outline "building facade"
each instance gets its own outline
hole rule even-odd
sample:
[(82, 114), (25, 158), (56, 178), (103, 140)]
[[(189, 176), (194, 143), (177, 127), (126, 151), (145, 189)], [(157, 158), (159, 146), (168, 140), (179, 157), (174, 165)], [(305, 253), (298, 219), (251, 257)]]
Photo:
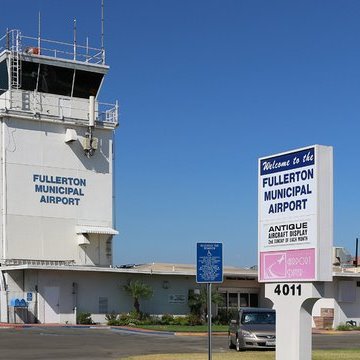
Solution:
[[(41, 266), (63, 265), (84, 266), (110, 266), (112, 262), (112, 237), (118, 233), (113, 227), (113, 134), (118, 122), (118, 105), (101, 104), (97, 99), (107, 70), (103, 49), (96, 49), (24, 36), (17, 29), (7, 32), (0, 42), (0, 146), (1, 156), (0, 177), (1, 181), (0, 194), (1, 209), (0, 230), (0, 257), (2, 266), (25, 265), (33, 264)], [(5, 307), (25, 299), (9, 297), (12, 283), (19, 292), (18, 272), (4, 271), (2, 275), (1, 302), (1, 321), (9, 320), (9, 311), (5, 312)], [(28, 271), (23, 274), (23, 287), (26, 281), (39, 291), (38, 295), (44, 301), (58, 297), (60, 293), (56, 286), (41, 287), (34, 272)]]

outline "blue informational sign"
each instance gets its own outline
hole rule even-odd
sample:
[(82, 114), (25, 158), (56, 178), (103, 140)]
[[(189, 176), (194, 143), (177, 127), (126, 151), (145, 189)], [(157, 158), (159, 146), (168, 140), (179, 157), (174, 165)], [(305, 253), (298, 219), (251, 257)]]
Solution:
[(223, 283), (223, 258), (222, 243), (197, 243), (197, 264), (196, 283)]

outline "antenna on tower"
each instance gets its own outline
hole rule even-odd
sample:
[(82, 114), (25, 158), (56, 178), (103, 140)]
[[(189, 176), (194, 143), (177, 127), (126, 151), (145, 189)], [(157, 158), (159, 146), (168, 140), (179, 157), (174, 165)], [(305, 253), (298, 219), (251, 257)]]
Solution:
[(74, 55), (74, 60), (76, 60), (77, 44), (77, 29), (76, 18), (74, 19), (73, 28), (73, 32), (74, 40), (73, 38), (74, 44), (73, 43), (74, 48), (74, 52), (73, 57)]
[(38, 46), (39, 52), (40, 54), (41, 44), (41, 13), (39, 10), (38, 17)]
[(101, 45), (102, 59), (103, 65), (105, 62), (105, 57), (104, 40), (104, 0), (101, 0)]

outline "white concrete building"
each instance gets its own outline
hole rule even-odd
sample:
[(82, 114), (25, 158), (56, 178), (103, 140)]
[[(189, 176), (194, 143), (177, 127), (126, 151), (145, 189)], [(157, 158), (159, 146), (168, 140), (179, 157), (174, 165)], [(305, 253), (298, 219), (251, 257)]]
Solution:
[[(125, 291), (124, 286), (131, 280), (139, 279), (153, 288), (154, 292), (152, 299), (140, 301), (141, 310), (149, 314), (160, 315), (164, 314), (183, 315), (189, 313), (188, 298), (189, 292), (199, 288), (195, 278), (195, 269), (194, 265), (156, 264), (132, 265), (119, 268), (82, 266), (76, 265), (40, 265), (25, 264), (21, 265), (7, 266), (2, 273), (6, 275), (9, 296), (20, 298), (24, 297), (28, 304), (28, 319), (19, 309), (17, 316), (13, 308), (9, 305), (9, 322), (20, 322), (25, 321), (32, 322), (36, 320), (42, 323), (75, 323), (77, 312), (89, 312), (95, 322), (105, 323), (105, 315), (110, 312), (121, 313), (127, 313), (133, 310), (133, 301)], [(240, 305), (267, 306), (268, 302), (264, 299), (263, 288), (256, 280), (257, 272), (253, 270), (230, 268), (225, 268), (224, 283), (219, 285), (219, 291), (224, 294), (225, 301), (232, 308), (236, 308)]]
[[(105, 61), (104, 50), (22, 36), (19, 31), (13, 30), (0, 39), (0, 139), (1, 157), (0, 176), (1, 180), (0, 195), (1, 209), (0, 232), (0, 257), (2, 266), (25, 264), (43, 266), (61, 265), (90, 266), (110, 266), (112, 262), (112, 238), (117, 232), (113, 227), (113, 134), (118, 122), (118, 105), (101, 104), (97, 99), (104, 77), (108, 70)], [(24, 298), (13, 295), (25, 290), (25, 280), (30, 284), (39, 303), (49, 304), (54, 314), (59, 313), (58, 298), (62, 296), (54, 278), (41, 282), (34, 271), (23, 271), (23, 283), (19, 287), (18, 271), (2, 271), (1, 284), (1, 321), (8, 321), (10, 312), (5, 308)], [(46, 306), (37, 310), (37, 319), (42, 322), (47, 320)]]

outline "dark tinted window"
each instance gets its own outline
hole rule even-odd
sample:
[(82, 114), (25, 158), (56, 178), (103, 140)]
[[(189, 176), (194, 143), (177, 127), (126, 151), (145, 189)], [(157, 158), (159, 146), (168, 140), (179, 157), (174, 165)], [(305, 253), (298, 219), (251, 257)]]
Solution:
[(229, 293), (229, 307), (236, 307), (237, 309), (238, 305), (238, 294), (236, 293)]
[(253, 307), (258, 307), (258, 294), (250, 294), (250, 306)]
[(4, 93), (8, 88), (8, 79), (7, 64), (5, 59), (4, 61), (0, 63), (0, 94)]
[(240, 294), (240, 307), (245, 307), (249, 306), (248, 299), (249, 298), (248, 294)]
[(38, 68), (39, 64), (26, 61), (22, 61), (21, 66), (22, 75), (21, 82), (21, 89), (30, 91), (34, 91), (36, 87), (38, 72)]
[[(26, 61), (22, 61), (22, 84), (21, 88), (24, 90), (33, 91), (35, 90), (38, 82), (38, 91), (40, 92), (67, 96), (71, 96), (88, 99), (91, 95), (96, 96), (100, 86), (104, 74), (102, 74), (78, 70), (43, 64), (39, 64)], [(74, 70), (75, 72), (75, 81), (72, 95), (71, 91), (73, 83)], [(37, 80), (38, 74), (39, 72), (39, 80)]]
[(100, 86), (103, 75), (98, 73), (88, 72), (86, 71), (76, 70), (73, 97), (88, 98), (91, 96), (96, 96), (97, 93)]
[(46, 93), (56, 94), (58, 95), (71, 96), (71, 91), (73, 79), (74, 70), (72, 69), (42, 64), (40, 66), (40, 73), (39, 80), (38, 91)]
[(273, 312), (244, 312), (241, 319), (241, 323), (244, 324), (275, 324), (275, 312), (271, 311)]

